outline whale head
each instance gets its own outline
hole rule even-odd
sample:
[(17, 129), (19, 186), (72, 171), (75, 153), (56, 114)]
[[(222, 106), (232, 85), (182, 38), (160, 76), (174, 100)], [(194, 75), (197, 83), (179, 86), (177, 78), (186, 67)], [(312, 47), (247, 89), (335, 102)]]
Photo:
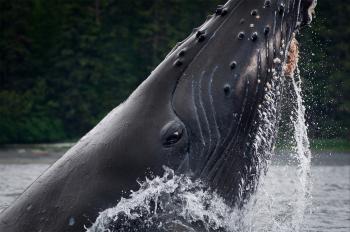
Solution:
[(200, 178), (227, 200), (232, 205), (240, 204), (256, 189), (257, 181), (273, 147), (277, 129), (279, 101), (283, 91), (283, 77), (291, 46), (295, 36), (301, 27), (310, 23), (316, 1), (304, 0), (275, 1), (235, 0), (218, 7), (213, 15), (209, 19), (168, 55), (168, 59), (173, 59), (174, 69), (182, 70), (171, 97), (171, 106), (176, 116), (176, 120), (169, 127), (173, 133), (169, 147), (177, 147), (177, 140), (181, 141), (183, 146), (182, 153), (176, 153), (172, 156), (174, 165), (179, 171), (188, 173), (195, 178)]

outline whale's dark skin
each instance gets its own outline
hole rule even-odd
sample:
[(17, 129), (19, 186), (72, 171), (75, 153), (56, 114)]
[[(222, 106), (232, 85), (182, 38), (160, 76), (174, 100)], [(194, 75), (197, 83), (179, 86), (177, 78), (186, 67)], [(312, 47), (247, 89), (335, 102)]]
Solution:
[(293, 34), (299, 26), (310, 22), (309, 8), (312, 2), (308, 0), (270, 1), (244, 0), (232, 0), (217, 9), (215, 14), (185, 40), (172, 50), (166, 58), (132, 94), (127, 100), (112, 111), (93, 129), (62, 157), (46, 171), (9, 207), (0, 216), (0, 231), (8, 232), (61, 231), (85, 231), (84, 226), (89, 227), (95, 220), (99, 212), (117, 204), (122, 194), (138, 188), (137, 179), (143, 179), (147, 171), (161, 176), (163, 172), (162, 166), (166, 165), (181, 173), (185, 173), (195, 178), (200, 178), (219, 193), (233, 205), (237, 204), (238, 189), (244, 187), (239, 183), (242, 176), (249, 184), (251, 176), (258, 174), (248, 170), (254, 163), (249, 143), (256, 128), (258, 106), (263, 100), (266, 83), (271, 80), (273, 67), (282, 76), (281, 64), (272, 61), (277, 58), (284, 62), (286, 53)]

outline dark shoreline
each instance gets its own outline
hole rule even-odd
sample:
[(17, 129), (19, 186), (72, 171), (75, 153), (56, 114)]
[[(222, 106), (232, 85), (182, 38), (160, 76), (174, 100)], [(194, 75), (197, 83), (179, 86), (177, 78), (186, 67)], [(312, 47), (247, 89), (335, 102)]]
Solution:
[[(0, 163), (5, 164), (17, 164), (40, 163), (52, 164), (63, 155), (64, 155), (67, 150), (76, 143), (58, 143), (56, 144), (24, 144), (1, 146), (0, 149)], [(339, 165), (341, 166), (346, 165), (350, 165), (350, 152), (346, 152), (318, 150), (312, 150), (312, 165)], [(292, 165), (297, 162), (291, 158), (293, 153), (290, 149), (277, 149), (274, 156), (272, 158), (272, 165)]]
[[(337, 138), (333, 139), (310, 139), (310, 147), (313, 152), (326, 153), (333, 152), (346, 153), (350, 153), (350, 140), (342, 138)], [(51, 143), (38, 143), (18, 144), (14, 143), (12, 144), (0, 144), (0, 151), (6, 149), (26, 149), (49, 150), (67, 150), (74, 145), (79, 140), (70, 140), (72, 141), (67, 141)], [(283, 142), (277, 143), (277, 151), (284, 150), (290, 150), (290, 147)]]

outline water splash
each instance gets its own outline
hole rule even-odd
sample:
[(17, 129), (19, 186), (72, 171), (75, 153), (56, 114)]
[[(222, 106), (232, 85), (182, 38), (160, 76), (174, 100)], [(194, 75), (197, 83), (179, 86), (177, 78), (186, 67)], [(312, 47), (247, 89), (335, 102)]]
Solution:
[(305, 109), (302, 96), (302, 82), (298, 66), (294, 75), (286, 81), (290, 83), (289, 94), (291, 98), (288, 103), (292, 105), (292, 111), (289, 119), (293, 127), (293, 131), (290, 143), (292, 149), (288, 151), (287, 164), (277, 168), (269, 167), (265, 177), (260, 179), (259, 187), (257, 192), (245, 208), (244, 231), (271, 231), (296, 232), (304, 230), (302, 227), (305, 214), (311, 206), (311, 192), (312, 188), (311, 177), (311, 154), (309, 140), (307, 134), (307, 127), (305, 119)]
[(116, 207), (111, 208), (101, 212), (99, 216), (91, 228), (87, 229), (88, 232), (117, 231), (219, 231), (230, 226), (225, 224), (227, 219), (232, 218), (238, 218), (234, 210), (227, 206), (222, 199), (216, 193), (209, 190), (199, 181), (193, 181), (188, 177), (184, 175), (174, 175), (174, 171), (165, 167), (165, 173), (163, 177), (159, 177), (140, 183), (140, 190), (131, 193), (130, 198), (122, 198)]
[(292, 120), (294, 127), (294, 138), (295, 144), (292, 155), (295, 160), (297, 161), (298, 181), (299, 188), (297, 188), (297, 200), (294, 207), (295, 211), (293, 220), (300, 223), (294, 223), (297, 225), (294, 231), (300, 231), (300, 225), (303, 220), (304, 213), (308, 206), (311, 201), (311, 192), (312, 188), (311, 177), (311, 158), (310, 143), (308, 138), (307, 129), (307, 125), (305, 119), (305, 108), (302, 96), (302, 80), (300, 76), (300, 71), (297, 67), (296, 73), (292, 81), (293, 88), (295, 92), (296, 99), (296, 105), (294, 110), (294, 114)]

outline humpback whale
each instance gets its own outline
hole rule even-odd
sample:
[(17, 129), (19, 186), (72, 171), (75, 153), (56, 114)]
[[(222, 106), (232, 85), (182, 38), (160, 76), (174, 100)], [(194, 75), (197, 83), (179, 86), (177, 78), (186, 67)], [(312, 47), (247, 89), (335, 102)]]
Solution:
[[(284, 73), (283, 65), (287, 62), (287, 54), (295, 33), (304, 25), (309, 24), (312, 18), (312, 10), (317, 2), (313, 0), (230, 0), (224, 5), (220, 5), (204, 24), (194, 30), (192, 34), (176, 46), (142, 84), (131, 94), (127, 100), (113, 110), (62, 157), (47, 170), (10, 206), (0, 214), (0, 231), (8, 232), (39, 231), (85, 231), (98, 216), (99, 212), (117, 204), (124, 192), (138, 189), (137, 179), (144, 178), (146, 174), (161, 175), (164, 171), (162, 167), (167, 166), (194, 179), (201, 179), (225, 199), (231, 206), (240, 205), (254, 191), (259, 174), (260, 162), (269, 157), (259, 154), (260, 147), (255, 145), (253, 140), (264, 120), (258, 112), (266, 97), (266, 92), (272, 88), (283, 88), (276, 85), (271, 87), (271, 81), (281, 79)], [(269, 150), (273, 148), (273, 141), (263, 141)]]

